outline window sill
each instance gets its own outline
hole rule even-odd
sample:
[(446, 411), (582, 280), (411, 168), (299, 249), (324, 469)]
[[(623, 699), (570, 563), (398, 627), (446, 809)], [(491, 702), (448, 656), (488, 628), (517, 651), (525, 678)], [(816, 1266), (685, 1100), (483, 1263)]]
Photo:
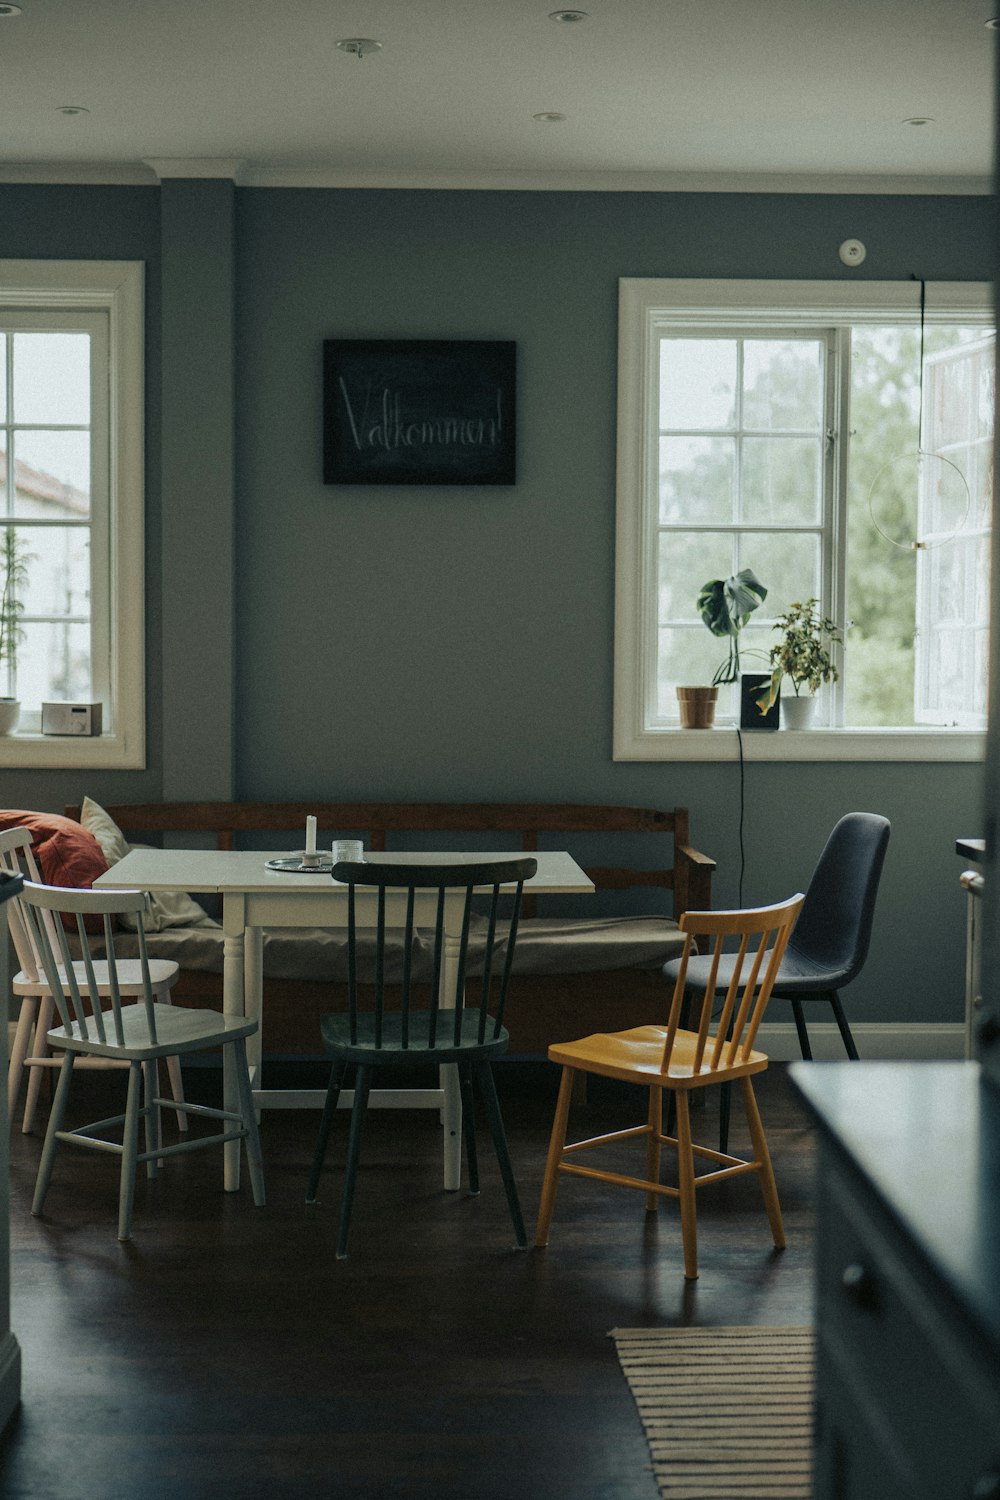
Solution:
[(0, 735), (0, 768), (43, 769), (144, 769), (145, 753), (142, 736), (108, 734), (97, 736), (54, 736), (28, 732)]
[[(864, 762), (871, 761), (976, 763), (985, 759), (985, 730), (921, 728), (887, 729), (840, 729), (818, 728), (802, 731), (746, 729), (742, 731), (742, 753), (745, 761), (773, 761)], [(612, 758), (617, 761), (732, 761), (740, 758), (740, 746), (735, 724), (721, 724), (709, 730), (670, 728), (617, 736)]]

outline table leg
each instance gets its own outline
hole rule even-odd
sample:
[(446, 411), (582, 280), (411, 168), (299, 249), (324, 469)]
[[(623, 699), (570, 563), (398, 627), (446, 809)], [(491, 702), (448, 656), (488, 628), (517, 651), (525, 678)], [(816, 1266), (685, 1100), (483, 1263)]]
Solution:
[[(223, 907), (224, 955), (223, 984), (223, 1011), (226, 1016), (242, 1016), (244, 1012), (245, 962), (245, 903), (241, 894), (225, 892)], [(223, 1108), (228, 1111), (238, 1112), (240, 1108), (239, 1086), (232, 1046), (223, 1049)], [(233, 1192), (238, 1191), (240, 1178), (240, 1141), (236, 1140), (224, 1144), (224, 1186), (226, 1191)]]
[[(251, 1087), (261, 1088), (262, 1055), (263, 942), (263, 928), (252, 927), (245, 930), (244, 971), (244, 1007), (246, 1015), (255, 1017), (258, 1024), (257, 1031), (247, 1039), (246, 1044)], [(261, 1116), (259, 1106), (254, 1112), (259, 1124)]]

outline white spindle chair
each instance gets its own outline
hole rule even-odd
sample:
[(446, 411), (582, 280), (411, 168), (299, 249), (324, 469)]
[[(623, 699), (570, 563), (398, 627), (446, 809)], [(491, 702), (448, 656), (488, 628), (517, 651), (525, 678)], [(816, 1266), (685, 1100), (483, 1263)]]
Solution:
[[(46, 1035), (52, 1026), (55, 1006), (42, 966), (41, 954), (35, 951), (21, 911), (20, 900), (16, 897), (7, 906), (9, 929), (19, 967), (10, 984), (11, 995), (22, 1001), (10, 1053), (8, 1072), (8, 1124), (12, 1126), (24, 1073), (29, 1075), (21, 1130), (27, 1134), (32, 1130), (43, 1073), (61, 1065), (62, 1057), (51, 1054)], [(0, 831), (0, 870), (22, 875), (31, 882), (41, 883), (41, 876), (32, 849), (33, 835), (29, 829), (17, 827)], [(155, 1000), (170, 1004), (170, 992), (180, 973), (178, 964), (171, 960), (149, 959), (149, 972)], [(140, 961), (119, 958), (116, 971), (121, 995), (135, 998), (143, 993)], [(184, 1095), (180, 1061), (175, 1055), (165, 1059), (174, 1100), (183, 1103)], [(107, 961), (97, 958), (93, 964), (100, 998), (107, 998), (110, 993)], [(117, 1058), (87, 1057), (78, 1059), (78, 1066), (102, 1068), (123, 1068), (128, 1064)], [(86, 995), (86, 978), (82, 963), (76, 962), (77, 979)], [(189, 1128), (186, 1114), (177, 1110), (178, 1127), (184, 1132)], [(51, 915), (42, 916), (54, 941)]]
[[(62, 1026), (48, 1033), (49, 1045), (64, 1054), (40, 1161), (32, 1212), (41, 1215), (51, 1179), (56, 1149), (61, 1142), (121, 1155), (118, 1239), (130, 1239), (136, 1168), (145, 1162), (149, 1178), (157, 1176), (160, 1162), (171, 1155), (243, 1139), (254, 1200), (259, 1207), (265, 1202), (259, 1139), (246, 1056), (246, 1038), (257, 1030), (256, 1019), (158, 1003), (153, 994), (143, 921), (148, 899), (142, 891), (76, 891), (25, 882), (21, 897), (22, 913), (60, 1014)], [(227, 1047), (233, 1049), (240, 1104), (238, 1112), (185, 1103), (173, 1106), (191, 1115), (222, 1121), (221, 1132), (164, 1145), (160, 1134), (160, 1109), (171, 1102), (158, 1098), (157, 1067), (159, 1058)], [(117, 1058), (129, 1065), (126, 1113), (69, 1130), (62, 1129), (74, 1063), (81, 1056)], [(99, 1005), (89, 1014), (62, 921), (46, 922), (46, 914), (75, 915), (87, 995), (99, 992), (85, 919), (89, 915), (100, 914), (107, 957), (110, 1008)], [(112, 916), (123, 913), (136, 913), (142, 998), (125, 1006), (117, 975)], [(100, 1132), (123, 1125), (122, 1141), (110, 1140)], [(145, 1150), (139, 1151), (139, 1120), (145, 1124)]]

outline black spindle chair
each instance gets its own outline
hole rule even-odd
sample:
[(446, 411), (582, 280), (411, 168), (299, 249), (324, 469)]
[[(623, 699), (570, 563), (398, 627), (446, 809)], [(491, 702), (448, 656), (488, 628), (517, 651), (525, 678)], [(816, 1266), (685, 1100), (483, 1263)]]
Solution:
[[(354, 1070), (354, 1096), (344, 1178), (337, 1258), (345, 1258), (365, 1113), (374, 1070), (423, 1064), (457, 1065), (461, 1088), (470, 1192), (479, 1192), (474, 1123), (474, 1084), (485, 1106), (518, 1245), (525, 1248), (527, 1240), (491, 1065), (510, 1042), (503, 1020), (525, 881), (535, 874), (538, 863), (531, 857), (478, 862), (337, 863), (332, 878), (348, 886), (348, 1011), (324, 1016), (320, 1028), (324, 1048), (333, 1061), (306, 1201), (314, 1203), (330, 1132), (348, 1070)], [(398, 1010), (387, 1005), (387, 974), (400, 950), (402, 971)], [(475, 894), (489, 903), (485, 934), (473, 920)], [(375, 988), (372, 1009), (362, 1009), (360, 986), (367, 981)], [(426, 987), (425, 1004), (416, 993), (418, 984)]]

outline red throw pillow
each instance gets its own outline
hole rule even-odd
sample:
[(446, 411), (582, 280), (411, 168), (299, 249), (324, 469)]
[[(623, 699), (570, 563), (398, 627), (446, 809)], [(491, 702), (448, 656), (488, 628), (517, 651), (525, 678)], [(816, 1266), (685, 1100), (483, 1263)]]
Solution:
[[(43, 882), (48, 885), (78, 889), (90, 889), (94, 881), (110, 867), (96, 838), (80, 824), (62, 815), (23, 810), (0, 810), (0, 828), (25, 827), (32, 831), (32, 851), (37, 862)], [(101, 917), (87, 919), (88, 930), (101, 931)]]

